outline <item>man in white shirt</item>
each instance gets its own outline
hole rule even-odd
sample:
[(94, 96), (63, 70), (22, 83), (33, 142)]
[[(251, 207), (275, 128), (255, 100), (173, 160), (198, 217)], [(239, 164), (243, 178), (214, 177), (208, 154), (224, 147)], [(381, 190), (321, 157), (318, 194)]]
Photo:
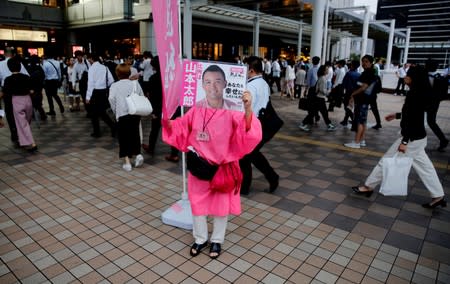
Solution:
[(342, 105), (343, 93), (342, 82), (345, 75), (345, 60), (339, 60), (336, 65), (336, 68), (334, 76), (335, 78), (330, 95), (330, 99), (329, 97), (330, 103), (328, 109), (330, 112), (334, 111), (334, 106), (340, 107), (341, 103)]
[(100, 63), (98, 55), (91, 55), (87, 57), (91, 64), (88, 73), (88, 84), (86, 96), (86, 102), (90, 107), (91, 114), (90, 115), (93, 128), (93, 133), (91, 133), (91, 137), (98, 138), (101, 136), (100, 130), (99, 117), (111, 128), (111, 136), (115, 137), (116, 133), (115, 124), (108, 115), (106, 111), (109, 107), (108, 94), (110, 85), (115, 81), (108, 67)]
[(45, 75), (44, 87), (48, 102), (49, 110), (46, 114), (50, 116), (55, 116), (56, 114), (54, 108), (53, 98), (57, 103), (61, 113), (64, 113), (64, 107), (60, 98), (58, 95), (58, 88), (60, 87), (60, 83), (62, 78), (61, 66), (59, 61), (55, 59), (52, 51), (48, 51), (43, 62), (43, 68)]
[(397, 86), (394, 93), (396, 95), (404, 95), (405, 93), (404, 88), (405, 90), (405, 85), (404, 78), (405, 78), (410, 65), (409, 63), (405, 63), (404, 66), (400, 67), (397, 71), (398, 81)]
[(269, 85), (270, 83), (271, 78), (272, 66), (271, 61), (266, 57), (263, 62), (264, 64), (264, 78)]
[(149, 51), (144, 51), (143, 56), (144, 56), (144, 60), (142, 62), (139, 67), (142, 71), (143, 83), (143, 89), (144, 93), (148, 98), (150, 92), (149, 87), (149, 81), (150, 77), (154, 74), (153, 68), (151, 65), (151, 61), (153, 57), (151, 52)]
[(278, 58), (274, 60), (272, 64), (272, 80), (270, 84), (269, 83), (270, 87), (271, 93), (273, 92), (272, 89), (273, 84), (275, 81), (277, 88), (278, 92), (281, 92), (281, 87), (280, 83), (281, 77), (281, 66), (280, 66)]
[[(268, 161), (260, 151), (268, 139), (264, 139), (265, 135), (263, 129), (263, 139), (253, 151), (240, 160), (240, 165), (243, 176), (243, 180), (241, 186), (241, 194), (245, 195), (249, 194), (252, 177), (252, 163), (259, 170), (262, 172), (269, 183), (269, 192), (272, 193), (277, 189), (279, 182), (279, 175), (274, 170)], [(263, 71), (262, 68), (261, 59), (255, 56), (251, 56), (245, 60), (248, 66), (248, 77), (247, 88), (253, 96), (252, 105), (253, 112), (259, 117), (261, 109), (267, 108), (270, 98), (269, 86), (262, 76)]]
[(75, 54), (76, 59), (73, 68), (72, 76), (70, 79), (73, 86), (77, 85), (78, 83), (79, 93), (82, 99), (86, 111), (88, 111), (88, 109), (86, 103), (86, 97), (87, 87), (88, 75), (89, 65), (87, 61), (84, 57), (84, 55), (82, 51), (76, 51)]

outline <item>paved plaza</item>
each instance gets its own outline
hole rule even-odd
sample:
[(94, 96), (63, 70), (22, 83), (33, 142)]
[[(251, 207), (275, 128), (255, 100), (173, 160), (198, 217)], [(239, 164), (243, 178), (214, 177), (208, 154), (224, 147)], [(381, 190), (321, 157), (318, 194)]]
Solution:
[[(255, 168), (251, 194), (242, 198), (243, 214), (230, 219), (222, 254), (217, 260), (210, 260), (206, 250), (193, 259), (188, 255), (193, 239), (190, 231), (163, 224), (160, 214), (181, 198), (182, 186), (182, 165), (165, 161), (164, 156), (169, 153), (169, 146), (160, 143), (153, 158), (144, 153), (145, 165), (130, 172), (123, 171), (118, 156), (118, 142), (112, 138), (104, 124), (104, 136), (98, 139), (90, 138), (91, 125), (84, 112), (58, 114), (39, 126), (33, 121), (32, 128), (39, 150), (35, 155), (12, 146), (7, 127), (0, 130), (0, 283), (283, 283), (450, 283), (450, 208), (440, 208), (434, 211), (422, 208), (421, 204), (430, 201), (428, 193), (412, 169), (409, 181), (408, 197), (386, 197), (376, 192), (369, 199), (351, 194), (351, 187), (362, 182), (399, 133), (399, 121), (383, 122), (381, 130), (367, 129), (367, 148), (355, 150), (346, 148), (341, 145), (352, 140), (354, 133), (338, 124), (343, 119), (343, 109), (337, 109), (329, 115), (338, 128), (335, 132), (327, 132), (323, 119), (307, 134), (297, 127), (307, 113), (297, 109), (297, 102), (273, 94), (272, 101), (286, 125), (262, 150), (280, 176), (280, 186), (274, 194), (267, 193), (268, 184)], [(444, 153), (437, 152), (438, 140), (429, 129), (427, 152), (434, 163), (447, 195), (450, 187), (450, 148)], [(404, 97), (380, 93), (379, 104), (382, 116), (394, 111), (400, 111)], [(450, 138), (450, 100), (441, 104), (438, 120), (446, 136)], [(150, 120), (144, 119), (144, 137), (148, 137)], [(370, 112), (369, 122), (375, 123)]]

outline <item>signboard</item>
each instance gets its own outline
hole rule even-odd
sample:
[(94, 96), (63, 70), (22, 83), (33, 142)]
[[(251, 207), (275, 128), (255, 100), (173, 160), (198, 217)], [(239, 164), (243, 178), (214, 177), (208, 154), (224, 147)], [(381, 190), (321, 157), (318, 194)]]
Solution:
[(10, 29), (0, 29), (0, 40), (7, 40), (26, 41), (43, 42), (47, 42), (48, 40), (47, 32), (43, 31), (24, 30)]
[(247, 67), (242, 65), (213, 62), (190, 60), (183, 60), (183, 83), (182, 88), (183, 90), (180, 104), (184, 106), (191, 107), (205, 101), (208, 84), (214, 84), (214, 82), (205, 81), (204, 73), (213, 72), (219, 74), (214, 80), (220, 80), (224, 75), (223, 82), (215, 82), (221, 86), (215, 86), (213, 87), (222, 89), (222, 97), (225, 101), (225, 105), (230, 109), (243, 111), (243, 106), (241, 98), (246, 87), (247, 71)]

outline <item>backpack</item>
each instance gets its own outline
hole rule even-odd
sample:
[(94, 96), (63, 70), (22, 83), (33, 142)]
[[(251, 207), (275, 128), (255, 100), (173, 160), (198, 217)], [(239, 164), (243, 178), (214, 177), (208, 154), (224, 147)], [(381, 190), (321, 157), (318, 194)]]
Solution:
[(446, 100), (450, 99), (450, 96), (448, 92), (448, 88), (449, 86), (447, 77), (442, 75), (442, 74), (437, 73), (433, 75), (430, 75), (430, 77), (433, 77), (433, 84), (432, 89), (433, 95), (434, 95), (441, 100)]

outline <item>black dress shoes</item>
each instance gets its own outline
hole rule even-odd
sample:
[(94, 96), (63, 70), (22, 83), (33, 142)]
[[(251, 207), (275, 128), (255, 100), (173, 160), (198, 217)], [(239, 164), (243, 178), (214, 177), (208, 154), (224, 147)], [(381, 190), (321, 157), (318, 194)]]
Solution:
[(269, 189), (269, 193), (273, 193), (277, 188), (279, 184), (279, 176), (280, 175), (276, 174), (275, 178), (269, 182), (270, 185)]
[(446, 207), (447, 205), (447, 200), (446, 202), (445, 198), (443, 198), (438, 201), (433, 203), (434, 202), (428, 203), (422, 204), (422, 205), (424, 208), (433, 209), (439, 206)]
[(440, 142), (440, 146), (437, 149), (437, 151), (442, 152), (444, 152), (444, 150), (448, 145), (449, 144), (449, 140), (446, 139), (446, 140)]
[(358, 195), (362, 195), (368, 197), (369, 197), (373, 194), (373, 190), (365, 191), (361, 191), (359, 188), (359, 186), (354, 186), (356, 187), (352, 187), (353, 192)]

